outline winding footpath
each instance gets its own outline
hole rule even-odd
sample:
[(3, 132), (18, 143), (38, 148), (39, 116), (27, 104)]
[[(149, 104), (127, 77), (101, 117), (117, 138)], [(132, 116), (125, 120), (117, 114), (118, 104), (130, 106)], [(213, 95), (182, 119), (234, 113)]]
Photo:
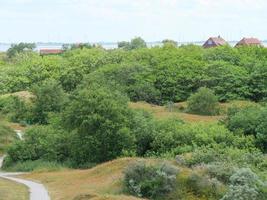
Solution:
[[(30, 200), (51, 200), (47, 191), (43, 185), (41, 184), (26, 180), (14, 177), (14, 176), (24, 174), (22, 173), (10, 173), (0, 172), (0, 178), (8, 179), (9, 180), (22, 184), (26, 185), (29, 189), (30, 193)], [(22, 135), (21, 131), (17, 130), (16, 131), (16, 132), (19, 138), (22, 139)], [(0, 169), (1, 169), (3, 162), (4, 157), (0, 157)]]

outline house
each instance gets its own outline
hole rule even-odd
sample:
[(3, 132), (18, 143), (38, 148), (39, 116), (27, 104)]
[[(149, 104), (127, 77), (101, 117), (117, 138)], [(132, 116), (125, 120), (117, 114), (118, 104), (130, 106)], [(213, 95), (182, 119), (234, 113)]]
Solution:
[(244, 38), (238, 42), (235, 47), (244, 46), (263, 46), (260, 40), (256, 38)]
[(210, 37), (203, 45), (204, 48), (208, 48), (221, 46), (229, 44), (221, 37), (219, 36), (217, 37)]
[(42, 49), (41, 48), (40, 53), (41, 56), (48, 55), (56, 55), (60, 54), (64, 52), (62, 49)]

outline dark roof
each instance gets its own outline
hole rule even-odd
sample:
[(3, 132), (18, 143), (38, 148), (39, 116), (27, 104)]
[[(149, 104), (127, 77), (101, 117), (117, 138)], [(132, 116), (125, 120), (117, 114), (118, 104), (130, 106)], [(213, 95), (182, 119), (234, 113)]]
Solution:
[(224, 45), (228, 43), (221, 37), (211, 37), (211, 41), (212, 40), (216, 43), (214, 44), (220, 45)]
[(243, 38), (243, 39), (239, 41), (236, 45), (236, 46), (245, 45), (260, 45), (261, 47), (262, 44), (260, 40), (256, 38)]
[[(204, 43), (203, 47), (207, 47), (205, 48), (212, 47), (213, 47), (225, 45), (228, 43), (221, 37), (219, 36), (217, 37), (211, 37)], [(212, 41), (211, 42), (211, 43), (208, 42)]]
[(40, 52), (41, 55), (58, 54), (60, 54), (64, 52), (63, 50), (59, 49), (41, 49)]

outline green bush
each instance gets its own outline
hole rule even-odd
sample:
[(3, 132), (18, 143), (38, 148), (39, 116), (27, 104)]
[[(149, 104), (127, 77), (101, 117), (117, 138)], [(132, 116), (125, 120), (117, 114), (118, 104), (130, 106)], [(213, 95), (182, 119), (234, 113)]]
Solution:
[(126, 188), (129, 193), (136, 196), (141, 197), (152, 199), (156, 199), (160, 197), (163, 197), (169, 193), (175, 188), (176, 184), (176, 177), (179, 170), (173, 166), (166, 164), (160, 165), (162, 166), (157, 166), (147, 165), (144, 163), (139, 162), (129, 166), (125, 172), (124, 183)]
[(231, 176), (230, 181), (230, 186), (229, 190), (221, 200), (234, 200), (232, 199), (239, 200), (262, 200), (266, 199), (266, 196), (262, 196), (260, 188), (261, 186), (262, 188), (263, 184), (257, 175), (254, 173), (248, 168), (243, 168), (236, 171), (236, 173)]
[(230, 178), (234, 173), (236, 169), (236, 168), (233, 163), (229, 162), (213, 162), (215, 163), (208, 164), (207, 167), (207, 171), (210, 176), (216, 178), (224, 183), (229, 183), (230, 179)]
[[(30, 172), (34, 171), (43, 172), (56, 171), (68, 168), (64, 164), (53, 161), (37, 160), (33, 161), (29, 160), (28, 161), (20, 162), (18, 162), (13, 165), (9, 167), (6, 166), (8, 165), (4, 165), (4, 170), (14, 172), (18, 172), (16, 171), (23, 172)], [(5, 163), (9, 162), (8, 159), (9, 158), (6, 158)]]
[(224, 127), (223, 125), (211, 124), (199, 123), (189, 124), (185, 124), (180, 121), (172, 120), (165, 120), (157, 123), (157, 133), (154, 138), (151, 145), (152, 147), (151, 151), (155, 154), (160, 155), (164, 154), (168, 152), (172, 152), (174, 156), (178, 154), (186, 152), (186, 150), (190, 151), (195, 148), (200, 147), (219, 144), (224, 147), (248, 148), (255, 148), (255, 142), (252, 136), (248, 136), (246, 137), (235, 135)]
[(257, 147), (261, 149), (263, 152), (267, 152), (267, 124), (265, 118), (266, 120), (267, 114), (267, 107), (253, 106), (252, 106), (241, 109), (232, 108), (228, 113), (228, 116), (225, 122), (227, 126), (230, 130), (235, 132), (238, 133), (249, 135), (253, 135), (256, 137), (256, 141)]
[(209, 199), (218, 199), (222, 197), (224, 192), (224, 187), (222, 183), (215, 178), (211, 178), (201, 175), (199, 175), (195, 173), (192, 173), (187, 179), (187, 186), (196, 196), (200, 197), (205, 196), (205, 197), (209, 197)]
[(260, 106), (248, 106), (250, 107), (240, 108), (239, 109), (234, 107), (229, 109), (228, 111), (227, 120), (226, 118), (227, 127), (232, 131), (237, 132), (241, 131), (241, 133), (243, 133), (247, 135), (256, 135), (256, 129), (258, 125), (262, 109)]
[(207, 88), (200, 88), (195, 94), (191, 95), (189, 99), (188, 100), (188, 112), (196, 114), (207, 115), (214, 115), (218, 114), (219, 110), (218, 105), (218, 99), (215, 95), (213, 91)]
[(98, 84), (81, 90), (72, 97), (72, 101), (67, 106), (63, 113), (63, 118), (64, 126), (71, 134), (72, 147), (71, 149), (73, 157), (77, 164), (81, 164), (90, 162), (97, 163), (110, 160), (122, 155), (123, 151), (129, 151), (134, 150), (134, 135), (132, 131), (131, 121), (135, 114), (128, 108), (127, 99), (126, 97), (115, 91), (113, 92), (106, 88), (98, 88)]
[(5, 167), (10, 167), (18, 162), (31, 161), (39, 160), (41, 159), (51, 161), (57, 161), (62, 162), (68, 158), (69, 158), (69, 152), (68, 139), (62, 130), (58, 130), (54, 127), (48, 126), (34, 126), (25, 131), (24, 138), (25, 139), (16, 141), (13, 145), (9, 147), (8, 151), (7, 162), (5, 162)]
[(0, 123), (0, 155), (6, 153), (7, 150), (12, 143), (16, 139), (16, 135), (14, 131), (10, 128), (8, 127), (4, 124)]
[[(197, 148), (191, 153), (189, 157), (184, 156), (185, 162), (188, 166), (195, 166), (201, 164), (208, 164), (215, 165), (213, 168), (217, 165), (222, 165), (217, 169), (227, 170), (231, 170), (231, 165), (233, 169), (237, 168), (248, 167), (258, 172), (264, 172), (267, 168), (265, 155), (261, 153), (258, 149), (251, 150), (245, 149), (241, 149), (230, 147), (223, 147), (219, 145), (215, 145), (210, 147), (201, 147)], [(210, 171), (211, 175), (215, 175), (217, 178), (221, 178), (221, 180), (227, 181), (226, 179), (228, 175), (223, 172), (215, 172), (211, 167)]]

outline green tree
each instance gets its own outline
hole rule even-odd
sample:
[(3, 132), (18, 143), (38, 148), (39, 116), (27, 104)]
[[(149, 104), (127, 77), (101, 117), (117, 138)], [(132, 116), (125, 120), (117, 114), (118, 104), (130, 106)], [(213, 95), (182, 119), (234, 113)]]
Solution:
[(130, 124), (133, 114), (131, 110), (129, 110), (127, 103), (127, 99), (117, 92), (111, 92), (110, 89), (102, 88), (98, 86), (90, 86), (78, 92), (66, 108), (63, 114), (63, 120), (66, 128), (73, 132), (73, 158), (77, 164), (81, 165), (90, 162), (102, 162), (113, 159), (121, 155), (125, 151), (133, 150), (134, 140), (133, 134), (131, 133)]
[(122, 41), (123, 42), (118, 42), (118, 48), (121, 48), (127, 50), (131, 50), (135, 49), (146, 48), (147, 46), (145, 41), (140, 37), (137, 37), (133, 38), (130, 42)]
[(256, 141), (258, 145), (258, 147), (262, 149), (266, 154), (267, 150), (267, 120), (266, 122), (267, 116), (267, 107), (265, 107), (261, 113), (258, 119), (258, 125), (256, 129), (257, 134), (256, 137)]
[(66, 101), (66, 96), (62, 88), (58, 82), (54, 80), (49, 79), (44, 82), (40, 85), (35, 86), (33, 90), (33, 94), (35, 95), (35, 98), (33, 98), (33, 104), (34, 104), (32, 112), (32, 123), (45, 124), (49, 123), (48, 122), (49, 113), (55, 112), (59, 112), (62, 110), (63, 106)]
[(162, 41), (163, 46), (166, 47), (168, 46), (173, 47), (177, 47), (178, 46), (178, 42), (175, 41), (170, 39), (166, 39)]
[(133, 38), (131, 41), (131, 49), (133, 49), (146, 48), (147, 46), (145, 40), (140, 37), (135, 37), (137, 38)]
[(215, 95), (213, 91), (207, 88), (200, 88), (195, 94), (191, 95), (189, 99), (188, 100), (188, 111), (192, 113), (206, 115), (213, 115), (218, 114), (218, 99), (216, 95)]
[(121, 48), (126, 50), (130, 50), (130, 46), (131, 46), (130, 42), (124, 41), (120, 41), (122, 42), (118, 42), (118, 48)]
[(36, 45), (33, 43), (20, 43), (18, 44), (12, 44), (10, 48), (9, 48), (7, 52), (7, 56), (10, 58), (14, 57), (15, 55), (21, 53), (25, 51), (31, 51), (36, 48)]

